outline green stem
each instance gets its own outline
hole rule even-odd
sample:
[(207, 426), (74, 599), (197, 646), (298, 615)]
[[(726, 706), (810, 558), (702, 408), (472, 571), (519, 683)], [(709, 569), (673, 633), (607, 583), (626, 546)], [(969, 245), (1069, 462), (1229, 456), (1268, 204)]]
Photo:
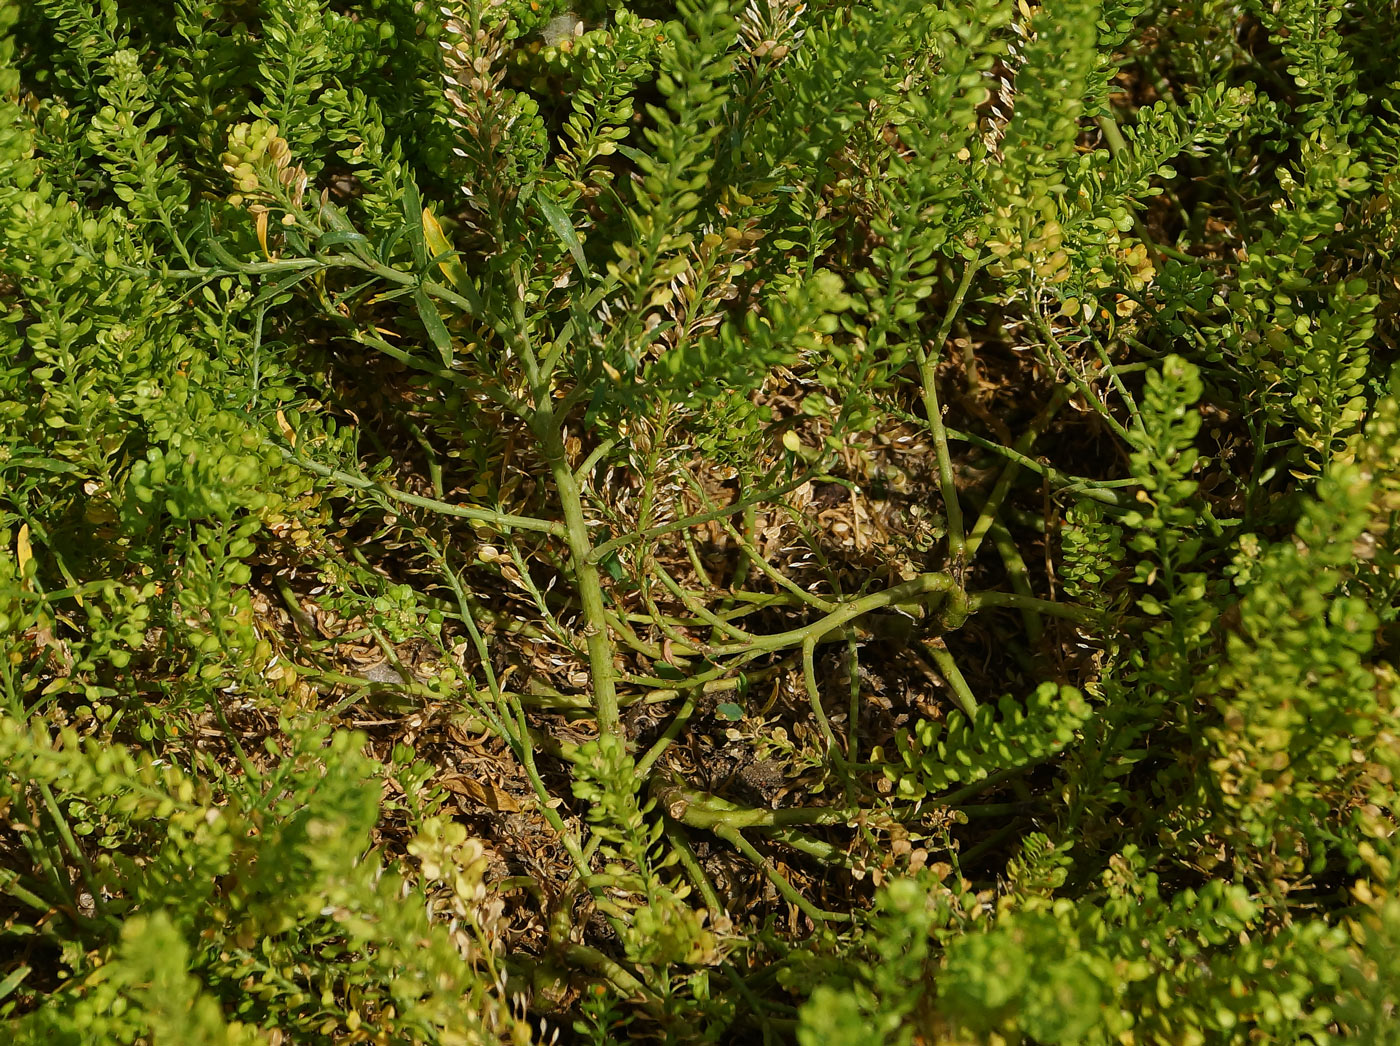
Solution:
[(668, 572), (653, 560), (649, 564), (652, 571), (665, 588), (673, 594), (696, 618), (737, 642), (744, 643), (751, 643), (761, 638), (729, 623), (703, 606), (674, 580)]
[(575, 479), (580, 485), (588, 480), (592, 472), (599, 462), (617, 446), (617, 440), (609, 439), (599, 444), (585, 459), (575, 471)]
[(967, 261), (955, 294), (946, 311), (941, 325), (932, 343), (933, 353), (929, 354), (919, 340), (914, 341), (915, 354), (920, 374), (922, 398), (928, 426), (935, 442), (941, 489), (948, 526), (949, 549), (955, 577), (960, 577), (966, 559), (964, 529), (961, 507), (959, 502), (948, 444), (948, 439), (937, 394), (936, 373), (947, 338), (981, 262), (980, 257)]
[(851, 922), (853, 917), (847, 913), (830, 912), (819, 909), (798, 892), (785, 877), (745, 839), (738, 830), (721, 825), (714, 830), (716, 835), (739, 851), (751, 862), (762, 870), (782, 896), (806, 915), (816, 925), (826, 922)]
[[(717, 518), (720, 525), (736, 543), (748, 561), (773, 582), (788, 591), (801, 601), (823, 612), (829, 612), (835, 609), (837, 604), (806, 591), (767, 562), (757, 549), (733, 524), (727, 516)], [(701, 485), (688, 475), (693, 489), (708, 510), (713, 510), (713, 504)]]
[(1127, 408), (1139, 433), (1145, 435), (1146, 429), (1135, 399), (1122, 380), (1120, 369), (1113, 362), (1105, 347), (1099, 339), (1091, 338), (1092, 342), (1103, 367)]
[(849, 685), (848, 732), (846, 757), (849, 762), (858, 762), (859, 754), (860, 701), (861, 694), (858, 644), (854, 636), (848, 636), (847, 641), (847, 652)]
[[(1051, 466), (1024, 455), (1012, 447), (1008, 447), (974, 433), (948, 427), (946, 431), (949, 439), (965, 442), (1003, 457), (1045, 478), (1058, 487), (1110, 506), (1118, 506), (1121, 500), (1112, 489), (1139, 485), (1137, 479), (1099, 480), (1069, 475)], [(925, 420), (889, 404), (882, 404), (881, 409), (892, 417), (905, 422), (922, 426)], [(1132, 366), (1119, 368), (1119, 373), (1125, 373)]]
[(703, 524), (742, 512), (753, 505), (780, 497), (819, 477), (820, 473), (813, 471), (779, 486), (711, 511), (701, 513), (668, 523), (660, 524), (614, 538), (597, 546), (592, 550), (591, 557), (595, 563), (600, 561), (613, 551), (652, 538)]
[(359, 490), (370, 491), (401, 503), (430, 510), (438, 514), (488, 523), (504, 530), (517, 529), (546, 533), (556, 537), (567, 537), (566, 527), (558, 522), (459, 505), (406, 493), (373, 481), (365, 477), (329, 467), (303, 458), (288, 448), (279, 448), (286, 460), (317, 475)]
[[(1006, 525), (998, 521), (991, 526), (990, 536), (1001, 558), (1015, 594), (1032, 599), (1033, 593), (1028, 568), (1020, 551)], [(1043, 625), (1036, 606), (1032, 603), (1019, 606), (1029, 645), (1033, 649), (1038, 649), (1043, 635)]]
[[(785, 659), (775, 665), (765, 667), (739, 677), (717, 679), (712, 677), (718, 672), (727, 671), (725, 667), (719, 666), (702, 675), (672, 683), (669, 687), (659, 686), (638, 697), (624, 697), (619, 700), (625, 707), (634, 704), (660, 704), (672, 701), (694, 689), (703, 694), (717, 694), (740, 690), (746, 681), (751, 684), (760, 680), (769, 679), (790, 667)], [(650, 682), (645, 685), (656, 685)]]
[[(565, 453), (560, 433), (552, 425), (546, 436), (544, 450), (554, 478), (564, 518), (565, 536), (571, 555), (584, 625), (583, 631), (591, 674), (595, 710), (600, 736), (617, 734), (619, 716), (616, 683), (615, 647), (611, 636), (596, 553), (588, 533), (581, 492)], [(553, 418), (540, 419), (551, 424)]]
[(40, 912), (49, 913), (53, 911), (54, 905), (50, 902), (22, 886), (19, 881), (21, 877), (18, 872), (0, 869), (0, 893), (23, 903)]
[(748, 561), (773, 582), (789, 592), (800, 601), (823, 612), (835, 610), (838, 604), (807, 591), (772, 566), (728, 519), (720, 520), (721, 527), (734, 539)]
[(850, 868), (853, 862), (851, 855), (841, 848), (824, 840), (816, 839), (794, 829), (775, 829), (768, 834), (771, 839), (807, 855), (814, 857), (828, 866)]
[(692, 884), (695, 886), (705, 904), (716, 917), (725, 911), (712, 883), (700, 864), (681, 825), (668, 822), (665, 826), (664, 833)]
[(803, 642), (802, 648), (803, 675), (810, 706), (821, 732), (827, 743), (830, 756), (840, 764), (845, 762), (822, 705), (820, 692), (817, 684), (814, 665), (815, 637), (809, 635)]
[[(611, 609), (608, 613), (608, 621), (621, 643), (636, 652), (654, 661), (663, 659), (664, 651), (660, 646), (640, 637), (631, 626), (626, 617)], [(698, 652), (698, 648), (693, 648), (687, 644), (674, 644), (673, 653), (683, 656), (690, 656)], [(638, 615), (645, 623), (650, 624), (652, 620), (642, 615)]]
[[(737, 562), (729, 586), (732, 590), (741, 590), (748, 576), (750, 564), (750, 559), (740, 556)], [(752, 543), (751, 535), (756, 531), (756, 513), (752, 505), (747, 505), (744, 510), (742, 519), (744, 536)]]
[(974, 715), (978, 706), (976, 699), (951, 654), (940, 641), (924, 640), (922, 646), (942, 674), (952, 690), (956, 704), (969, 718)]
[(654, 1004), (662, 1000), (619, 963), (595, 949), (580, 945), (569, 945), (561, 948), (561, 958), (571, 965), (594, 970), (608, 980), (625, 998), (642, 999)]
[(1104, 615), (1092, 609), (1074, 604), (1056, 602), (1020, 593), (997, 591), (989, 591), (969, 594), (969, 607), (972, 612), (989, 607), (1005, 607), (1020, 610), (1032, 610), (1039, 614), (1067, 620), (1086, 625), (1096, 625), (1102, 623)]
[[(810, 638), (815, 643), (840, 630), (848, 623), (876, 609), (906, 603), (926, 604), (932, 596), (961, 595), (961, 591), (949, 575), (941, 573), (926, 573), (912, 580), (849, 602), (809, 625), (757, 639), (747, 644), (716, 648), (715, 655), (774, 651), (802, 645)], [(964, 616), (965, 605), (957, 607), (958, 615)], [(958, 599), (959, 605), (965, 603), (965, 599)]]
[[(1109, 407), (1096, 396), (1093, 389), (1085, 379), (1079, 375), (1056, 337), (1050, 324), (1037, 306), (1032, 309), (1034, 321), (1054, 354), (1056, 363), (1084, 399), (1113, 431), (1129, 446), (1136, 446), (1135, 439), (1113, 415)], [(1040, 353), (1044, 362), (1049, 366), (1049, 358)]]
[(95, 908), (105, 914), (106, 903), (92, 866), (86, 854), (78, 844), (47, 782), (40, 782), (39, 788), (43, 801), (57, 830), (64, 849), (66, 849), (72, 859), (81, 869), (84, 882), (88, 887)]
[(756, 828), (779, 828), (802, 825), (832, 826), (845, 825), (862, 815), (862, 810), (832, 807), (789, 808), (776, 810), (740, 807), (717, 797), (675, 785), (662, 787), (656, 794), (657, 802), (672, 819), (690, 827), (708, 830), (723, 826), (738, 830)]
[[(1173, 248), (1157, 244), (1150, 235), (1140, 217), (1134, 209), (1132, 216), (1135, 231), (1147, 250), (1154, 255), (1154, 260), (1159, 268), (1162, 264), (1162, 256), (1166, 255), (1181, 261), (1197, 264), (1212, 263), (1214, 259), (1201, 259), (1183, 253)], [(1130, 149), (1119, 128), (1115, 116), (1110, 108), (1106, 114), (1097, 117), (1096, 121), (1108, 145), (1110, 154), (1117, 160)]]
[(444, 483), (442, 466), (430, 442), (420, 426), (410, 418), (405, 418), (404, 422), (417, 443), (423, 451), (433, 489), (434, 496), (440, 500), (444, 498)]
[(704, 594), (708, 595), (716, 591), (719, 587), (711, 576), (703, 561), (691, 530), (681, 531), (681, 538), (686, 550), (689, 561), (698, 580), (704, 587)]
[(696, 707), (696, 697), (693, 690), (686, 698), (661, 736), (635, 765), (635, 770), (638, 780), (647, 780), (653, 765), (674, 741), (689, 720)]
[[(991, 527), (1018, 472), (1018, 462), (1012, 459), (1003, 469), (978, 518), (968, 539), (968, 551), (969, 559), (974, 556)], [(1067, 387), (1060, 386), (1043, 409), (1016, 443), (1016, 449), (1020, 457), (1024, 458), (1040, 434), (1044, 431), (1068, 397)]]
[[(488, 647), (468, 607), (461, 584), (440, 550), (432, 550), (437, 552), (442, 574), (458, 597), (465, 624), (482, 665), (495, 708), (477, 698), (471, 679), (466, 680), (468, 691), (498, 736), (505, 741), (520, 762), (540, 803), (540, 813), (554, 830), (574, 864), (581, 881), (587, 885), (591, 874), (589, 860), (592, 852), (585, 852), (558, 812), (551, 804), (551, 794), (537, 767), (530, 731), (522, 705), (517, 701), (510, 701), (500, 687), (492, 665)], [(621, 935), (624, 929), (617, 917), (608, 915), (605, 908), (607, 897), (601, 889), (590, 887), (590, 892), (616, 932)], [(512, 721), (508, 727), (506, 720), (508, 716)]]

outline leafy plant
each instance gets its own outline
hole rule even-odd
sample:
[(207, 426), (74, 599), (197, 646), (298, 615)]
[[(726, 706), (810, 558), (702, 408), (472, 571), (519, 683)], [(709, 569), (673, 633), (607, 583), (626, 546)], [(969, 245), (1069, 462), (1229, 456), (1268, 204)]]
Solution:
[(0, 1029), (16, 1042), (435, 1043), (615, 1042), (1196, 1043), (1387, 1041), (1394, 1006), (1397, 548), (1398, 85), (1375, 42), (1397, 35), (1395, 4), (952, 0), (727, 0), (175, 3), (166, 11), (108, 0), (0, 2), (0, 1003)]

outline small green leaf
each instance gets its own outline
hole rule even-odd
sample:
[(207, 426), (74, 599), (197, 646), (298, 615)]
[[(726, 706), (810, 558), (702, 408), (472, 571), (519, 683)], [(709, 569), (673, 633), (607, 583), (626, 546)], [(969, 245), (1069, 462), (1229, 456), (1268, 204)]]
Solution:
[(78, 467), (72, 464), (55, 459), (41, 456), (33, 457), (16, 456), (9, 459), (9, 464), (18, 466), (22, 469), (34, 469), (57, 473), (74, 473), (80, 471)]
[(407, 225), (399, 225), (385, 232), (375, 246), (375, 252), (378, 259), (381, 263), (387, 264), (394, 248), (398, 241), (407, 231)]
[(569, 251), (585, 276), (591, 277), (592, 273), (586, 259), (581, 243), (573, 226), (560, 206), (543, 192), (536, 196), (535, 203), (552, 229)]
[(637, 164), (644, 172), (654, 169), (656, 161), (645, 153), (635, 148), (618, 144), (617, 151)]
[(622, 580), (624, 573), (623, 567), (617, 554), (614, 552), (601, 559), (600, 564), (611, 578), (615, 581)]
[(23, 981), (31, 971), (31, 966), (21, 965), (13, 971), (0, 982), (0, 1001), (11, 994)]
[(406, 180), (403, 201), (404, 213), (407, 225), (406, 229), (412, 249), (415, 265), (420, 272), (428, 267), (428, 259), (422, 225), (422, 207), (420, 195), (412, 178)]
[(316, 270), (307, 269), (294, 272), (269, 283), (265, 283), (251, 304), (253, 308), (275, 300), (280, 295), (290, 290), (313, 273)]
[(370, 241), (364, 234), (354, 231), (338, 231), (321, 234), (317, 240), (318, 249), (345, 244), (350, 244), (360, 247), (367, 247)]
[(732, 702), (720, 703), (716, 708), (716, 715), (731, 722), (735, 722), (741, 720), (744, 716), (744, 709), (739, 704)]
[(453, 350), (451, 337), (435, 305), (426, 293), (420, 288), (415, 291), (414, 297), (420, 317), (429, 336), (438, 350), (445, 366), (450, 368), (453, 363)]

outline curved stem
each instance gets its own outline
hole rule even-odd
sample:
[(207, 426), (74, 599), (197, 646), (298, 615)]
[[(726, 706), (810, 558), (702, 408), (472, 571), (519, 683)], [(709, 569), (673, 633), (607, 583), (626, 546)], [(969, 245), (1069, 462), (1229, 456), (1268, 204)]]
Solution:
[(713, 796), (676, 785), (662, 787), (655, 793), (658, 803), (670, 818), (688, 826), (707, 830), (722, 826), (735, 829), (762, 828), (779, 828), (802, 825), (831, 826), (846, 825), (864, 814), (859, 808), (817, 807), (777, 809), (745, 808)]
[(574, 472), (576, 481), (581, 484), (588, 480), (592, 472), (599, 462), (616, 447), (618, 440), (610, 439), (599, 444), (587, 457)]
[(705, 904), (716, 917), (726, 910), (712, 884), (697, 858), (682, 827), (677, 824), (668, 822), (664, 828), (664, 833), (692, 884), (695, 886)]

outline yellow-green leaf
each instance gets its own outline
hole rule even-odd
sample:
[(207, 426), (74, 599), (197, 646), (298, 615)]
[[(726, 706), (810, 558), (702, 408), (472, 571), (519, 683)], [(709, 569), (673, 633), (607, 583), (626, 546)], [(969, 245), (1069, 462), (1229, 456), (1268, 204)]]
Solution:
[(429, 208), (425, 207), (422, 212), (422, 227), (424, 238), (430, 254), (437, 262), (440, 269), (454, 287), (460, 290), (471, 290), (467, 274), (456, 254), (455, 249), (445, 235), (438, 221)]

